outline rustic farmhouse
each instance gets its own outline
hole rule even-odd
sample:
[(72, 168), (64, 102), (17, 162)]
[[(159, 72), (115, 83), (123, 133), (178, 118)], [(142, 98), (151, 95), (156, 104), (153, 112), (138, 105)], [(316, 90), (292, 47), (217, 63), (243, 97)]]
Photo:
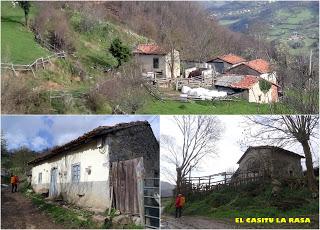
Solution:
[[(108, 208), (113, 207), (125, 214), (139, 215), (142, 219), (145, 213), (144, 204), (145, 186), (152, 187), (159, 187), (159, 169), (159, 145), (148, 122), (142, 121), (123, 123), (113, 126), (101, 126), (61, 146), (55, 147), (45, 154), (28, 163), (32, 168), (32, 179), (31, 183), (35, 192), (40, 193), (48, 192), (50, 198), (60, 197), (73, 204), (98, 210), (105, 210)], [(155, 192), (149, 192), (149, 198), (153, 196)]]
[(237, 176), (246, 177), (246, 176), (250, 177), (250, 174), (257, 174), (262, 175), (262, 174), (271, 178), (296, 177), (302, 176), (303, 174), (301, 163), (301, 158), (305, 158), (300, 155), (282, 148), (273, 146), (257, 146), (255, 147), (249, 147), (238, 161), (239, 167), (236, 172), (233, 178), (237, 178)]
[[(259, 77), (250, 75), (245, 75), (228, 74), (224, 75), (220, 75), (215, 82), (215, 88), (219, 91), (225, 91), (229, 95), (237, 95), (245, 99), (250, 102), (261, 103), (267, 103), (278, 102), (278, 90), (279, 86), (274, 83), (265, 80)], [(268, 84), (267, 89), (261, 89), (261, 84)]]
[(231, 74), (235, 74), (250, 75), (259, 76), (264, 79), (274, 83), (278, 83), (277, 82), (276, 72), (272, 71), (270, 67), (270, 63), (265, 60), (261, 59), (255, 59), (257, 60), (253, 60), (246, 62), (242, 62), (233, 66), (226, 71), (226, 73)]
[(221, 73), (223, 73), (228, 69), (235, 65), (246, 61), (245, 59), (239, 56), (232, 54), (226, 54), (228, 55), (219, 56), (210, 60), (206, 62), (210, 64), (211, 64), (212, 68), (214, 68), (216, 72)]
[(146, 76), (156, 78), (161, 78), (168, 79), (175, 78), (180, 76), (180, 60), (179, 51), (175, 50), (171, 51), (167, 51), (167, 50), (155, 44), (140, 44), (134, 49), (133, 53), (137, 61), (141, 65), (142, 73)]

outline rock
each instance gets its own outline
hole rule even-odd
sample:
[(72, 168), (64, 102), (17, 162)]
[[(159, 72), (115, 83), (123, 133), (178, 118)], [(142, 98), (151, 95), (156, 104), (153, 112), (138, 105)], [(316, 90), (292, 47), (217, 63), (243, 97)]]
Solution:
[(114, 217), (112, 220), (112, 222), (113, 224), (124, 225), (132, 224), (132, 219), (127, 215), (121, 215)]
[(77, 216), (78, 219), (82, 221), (87, 221), (87, 219), (82, 216)]
[(121, 210), (116, 210), (114, 214), (115, 216), (119, 216), (121, 214), (120, 211)]
[(106, 217), (101, 215), (93, 215), (92, 218), (93, 221), (99, 223), (104, 223), (106, 219)]
[(275, 179), (273, 179), (271, 183), (272, 185), (272, 196), (277, 197), (281, 190), (281, 182), (279, 180)]
[(133, 219), (132, 220), (135, 225), (141, 225), (142, 223), (141, 222), (141, 218), (136, 216), (135, 216), (131, 218)]

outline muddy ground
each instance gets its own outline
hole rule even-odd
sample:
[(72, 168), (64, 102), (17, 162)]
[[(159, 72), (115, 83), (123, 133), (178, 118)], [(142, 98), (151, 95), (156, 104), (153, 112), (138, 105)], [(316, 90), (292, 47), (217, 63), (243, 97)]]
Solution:
[(1, 229), (60, 229), (64, 228), (63, 226), (53, 222), (53, 220), (48, 216), (37, 208), (33, 203), (22, 194), (18, 192), (12, 194), (9, 188), (1, 188)]

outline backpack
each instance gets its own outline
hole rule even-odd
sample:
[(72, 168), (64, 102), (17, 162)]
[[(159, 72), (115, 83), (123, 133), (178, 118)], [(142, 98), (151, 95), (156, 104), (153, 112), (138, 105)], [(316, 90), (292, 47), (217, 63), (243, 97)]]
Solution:
[(181, 197), (180, 198), (180, 205), (182, 208), (185, 204), (185, 197), (183, 196)]

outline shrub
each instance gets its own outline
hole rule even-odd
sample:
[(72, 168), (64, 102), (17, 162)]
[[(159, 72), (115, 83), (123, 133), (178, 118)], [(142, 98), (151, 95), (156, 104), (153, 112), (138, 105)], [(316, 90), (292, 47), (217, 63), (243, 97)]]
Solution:
[(119, 67), (123, 62), (127, 62), (131, 56), (131, 52), (129, 48), (127, 46), (123, 45), (121, 40), (118, 38), (117, 38), (113, 40), (109, 49), (110, 53), (116, 58), (118, 62), (118, 66), (116, 67)]
[(262, 92), (267, 93), (270, 89), (272, 85), (272, 83), (270, 83), (270, 82), (263, 79), (262, 79), (260, 80), (259, 81), (259, 87)]
[(2, 78), (1, 85), (1, 96), (2, 98), (1, 103), (2, 109), (2, 113), (9, 113), (7, 114), (13, 113), (17, 114), (38, 113), (50, 113), (50, 109), (51, 107), (48, 101), (37, 91), (32, 89), (28, 84), (25, 78), (19, 77), (10, 77), (10, 75), (5, 73)]
[(107, 74), (107, 80), (101, 80), (92, 90), (92, 92), (95, 92), (103, 96), (103, 99), (109, 102), (111, 106), (114, 113), (125, 113), (134, 114), (137, 110), (143, 106), (146, 101), (147, 95), (143, 85), (143, 82), (141, 78), (141, 74), (139, 71), (140, 68), (133, 63), (129, 63), (118, 71), (113, 71)]
[(60, 9), (53, 3), (45, 3), (40, 5), (40, 9), (34, 20), (33, 29), (37, 35), (41, 37), (43, 41), (50, 44), (51, 48), (58, 50), (63, 50), (71, 52), (74, 52), (73, 39), (73, 34), (71, 30), (69, 25), (68, 18), (65, 12)]

